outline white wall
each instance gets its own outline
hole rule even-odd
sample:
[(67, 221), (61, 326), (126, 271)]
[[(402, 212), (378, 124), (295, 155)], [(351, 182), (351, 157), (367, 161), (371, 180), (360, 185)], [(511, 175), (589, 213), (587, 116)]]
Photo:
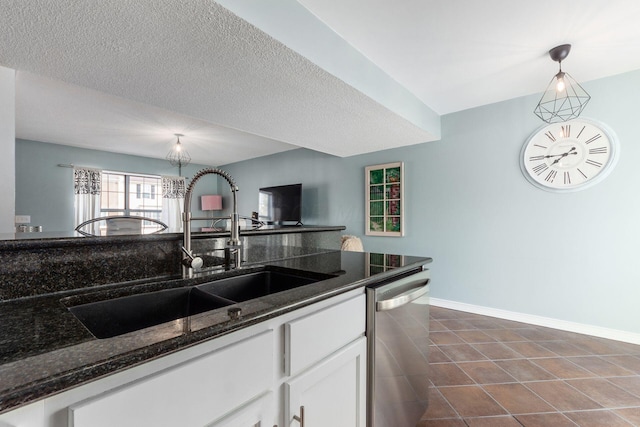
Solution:
[(548, 193), (533, 186), (523, 177), (519, 167), (519, 153), (528, 136), (543, 124), (532, 112), (540, 95), (525, 97), (443, 116), (441, 141), (347, 158), (337, 158), (306, 150), (299, 150), (225, 166), (238, 182), (241, 213), (256, 210), (258, 186), (303, 182), (304, 192), (303, 221), (313, 224), (347, 225), (346, 233), (362, 235), (364, 231), (364, 166), (395, 161), (405, 161), (407, 235), (401, 238), (363, 237), (366, 251), (432, 256), (432, 297), (436, 298), (634, 333), (640, 333), (640, 194), (640, 145), (637, 102), (640, 98), (640, 70), (621, 75), (584, 84), (592, 99), (583, 116), (605, 122), (619, 135), (621, 156), (616, 167), (606, 180), (583, 191), (565, 194)]
[(15, 233), (15, 147), (15, 70), (3, 67), (0, 67), (0, 150), (2, 154), (0, 157), (0, 194), (2, 198), (0, 205), (0, 233)]

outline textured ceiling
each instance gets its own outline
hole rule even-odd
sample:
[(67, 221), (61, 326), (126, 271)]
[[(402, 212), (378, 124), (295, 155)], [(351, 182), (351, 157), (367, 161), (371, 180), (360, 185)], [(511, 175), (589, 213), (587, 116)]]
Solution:
[(41, 141), (92, 149), (96, 149), (139, 156), (164, 158), (176, 141), (175, 133), (184, 134), (180, 139), (195, 163), (213, 165), (225, 164), (293, 149), (294, 146), (266, 138), (220, 126), (162, 109), (60, 81), (22, 71), (17, 73), (16, 134), (23, 139)]
[(632, 0), (482, 0), (281, 0), (270, 2), (251, 0), (35, 0), (3, 0), (0, 18), (0, 65), (18, 70), (17, 137), (78, 145), (87, 144), (109, 150), (164, 158), (175, 133), (185, 133), (183, 141), (195, 159), (204, 164), (219, 165), (302, 146), (341, 157), (439, 139), (439, 115), (542, 91), (557, 68), (546, 52), (558, 44), (571, 43), (574, 48), (562, 67), (582, 82), (640, 68), (640, 2)]
[[(345, 156), (432, 140), (434, 136), (361, 93), (216, 3), (210, 1), (138, 0), (54, 0), (50, 1), (19, 0), (3, 2), (3, 13), (0, 17), (0, 65), (106, 93), (101, 107), (94, 105), (96, 112), (105, 111), (110, 119), (120, 115), (131, 125), (131, 112), (135, 110), (146, 117), (139, 133), (151, 132), (164, 134), (160, 142), (168, 142), (175, 131), (185, 134), (184, 142), (194, 158), (194, 151), (187, 144), (191, 135), (188, 131), (161, 124), (152, 130), (158, 108), (191, 118), (202, 126), (207, 123), (267, 138), (263, 140), (253, 137), (256, 145), (263, 144), (267, 149), (247, 149), (231, 141), (228, 147), (220, 148), (221, 141), (211, 140), (209, 149), (197, 156), (202, 163), (217, 165), (291, 148), (282, 142), (341, 156)], [(132, 140), (116, 130), (127, 123), (109, 122), (87, 109), (84, 116), (75, 116), (78, 107), (66, 96), (54, 104), (46, 104), (51, 118), (67, 115), (67, 123), (81, 117), (85, 125), (66, 127), (69, 134), (80, 131), (70, 139), (79, 140), (91, 133), (87, 123), (100, 122), (95, 132), (109, 131), (95, 138), (101, 141), (100, 148), (115, 151)], [(47, 141), (51, 138), (45, 128), (39, 137), (32, 125), (19, 123), (17, 137), (26, 137), (22, 130), (30, 129), (29, 138)], [(139, 137), (140, 152), (145, 139), (151, 156), (163, 158), (169, 147), (159, 150), (157, 140)], [(18, 97), (33, 95), (29, 101), (18, 101), (20, 105), (44, 102), (48, 99), (18, 86)], [(20, 108), (18, 122), (33, 120), (35, 109)], [(121, 114), (124, 100), (134, 101), (125, 114)], [(224, 157), (219, 154), (235, 150), (234, 156)], [(78, 88), (77, 94), (87, 94)]]

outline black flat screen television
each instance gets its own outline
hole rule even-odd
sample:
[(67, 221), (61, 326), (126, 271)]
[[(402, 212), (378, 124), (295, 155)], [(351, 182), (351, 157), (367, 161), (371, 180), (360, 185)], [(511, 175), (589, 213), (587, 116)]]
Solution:
[(301, 225), (301, 220), (302, 184), (287, 185), (261, 188), (259, 190), (259, 220), (271, 224), (282, 224), (285, 222), (295, 222)]

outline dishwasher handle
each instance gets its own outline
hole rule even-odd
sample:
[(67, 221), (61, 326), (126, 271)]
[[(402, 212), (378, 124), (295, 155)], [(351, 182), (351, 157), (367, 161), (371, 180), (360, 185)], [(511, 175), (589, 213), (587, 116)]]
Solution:
[(394, 309), (411, 302), (423, 296), (428, 292), (429, 288), (430, 279), (426, 279), (426, 281), (422, 281), (416, 282), (416, 286), (412, 286), (409, 290), (392, 298), (379, 301), (376, 302), (376, 311), (380, 312)]

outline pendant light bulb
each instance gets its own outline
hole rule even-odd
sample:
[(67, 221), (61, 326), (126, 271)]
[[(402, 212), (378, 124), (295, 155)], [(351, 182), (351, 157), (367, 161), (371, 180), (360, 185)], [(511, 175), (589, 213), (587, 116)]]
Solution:
[(564, 73), (563, 72), (559, 72), (556, 76), (557, 83), (556, 84), (556, 91), (559, 93), (563, 92), (565, 89)]
[(188, 165), (191, 161), (191, 158), (186, 150), (184, 150), (180, 141), (180, 136), (184, 136), (181, 134), (174, 134), (177, 138), (176, 142), (171, 148), (169, 152), (166, 157), (172, 166), (178, 166), (178, 172), (181, 176), (181, 168)]

